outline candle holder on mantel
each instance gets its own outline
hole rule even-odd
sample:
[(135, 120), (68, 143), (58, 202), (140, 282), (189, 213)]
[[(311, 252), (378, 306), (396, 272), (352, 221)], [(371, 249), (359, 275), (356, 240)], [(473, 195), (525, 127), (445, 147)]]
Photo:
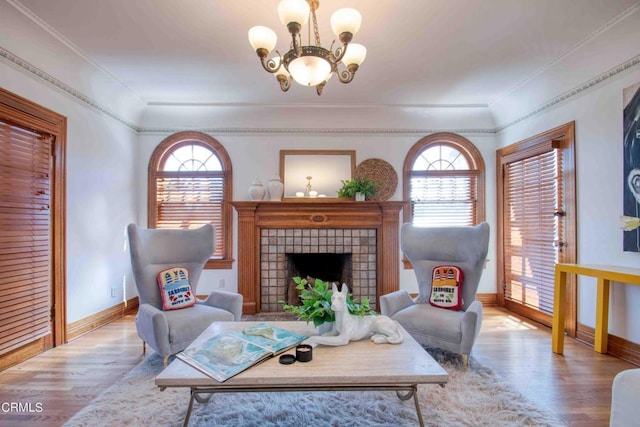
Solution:
[(308, 182), (307, 183), (304, 194), (304, 197), (310, 197), (311, 188), (312, 188), (311, 182), (312, 176), (307, 176), (306, 178)]

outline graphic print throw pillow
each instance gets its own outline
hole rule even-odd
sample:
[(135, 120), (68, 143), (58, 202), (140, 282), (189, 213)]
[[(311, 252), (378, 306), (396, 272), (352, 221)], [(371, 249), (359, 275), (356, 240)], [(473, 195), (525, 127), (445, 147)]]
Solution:
[(173, 310), (180, 309), (192, 306), (196, 303), (195, 295), (193, 295), (188, 276), (188, 269), (181, 267), (174, 267), (158, 272), (157, 281), (160, 289), (162, 300), (164, 310)]
[(441, 308), (456, 310), (460, 310), (463, 305), (462, 295), (463, 273), (459, 267), (455, 266), (445, 266), (434, 267), (432, 277), (432, 287), (429, 301), (431, 305)]

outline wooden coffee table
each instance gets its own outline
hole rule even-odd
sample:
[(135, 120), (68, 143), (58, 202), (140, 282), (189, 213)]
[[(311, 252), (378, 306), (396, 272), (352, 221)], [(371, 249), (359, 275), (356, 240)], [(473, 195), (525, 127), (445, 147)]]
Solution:
[[(213, 393), (244, 392), (330, 391), (361, 391), (366, 390), (395, 391), (400, 399), (407, 400), (413, 397), (420, 425), (424, 425), (417, 394), (418, 384), (438, 384), (442, 386), (448, 381), (448, 373), (401, 327), (405, 340), (400, 344), (375, 344), (368, 340), (353, 342), (341, 347), (319, 346), (313, 349), (313, 360), (307, 363), (297, 362), (290, 365), (281, 365), (277, 357), (269, 359), (221, 383), (176, 358), (155, 378), (155, 384), (162, 390), (168, 387), (190, 387), (191, 396), (183, 424), (188, 425), (194, 402), (206, 403)], [(217, 334), (240, 330), (265, 322), (215, 322), (196, 339), (205, 340)], [(303, 322), (287, 322), (275, 321), (268, 324), (309, 336), (316, 333), (313, 327)], [(294, 348), (285, 353), (295, 354)]]

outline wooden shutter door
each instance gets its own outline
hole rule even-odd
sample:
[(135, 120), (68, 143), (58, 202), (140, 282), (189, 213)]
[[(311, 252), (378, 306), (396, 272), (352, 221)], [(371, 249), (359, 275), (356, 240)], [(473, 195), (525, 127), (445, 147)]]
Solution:
[(549, 147), (549, 151), (534, 154), (503, 165), (504, 193), (504, 290), (505, 306), (509, 309), (528, 316), (544, 324), (550, 325), (553, 312), (554, 268), (559, 259), (564, 241), (562, 223), (562, 167), (561, 150)]
[(51, 268), (51, 199), (52, 136), (34, 132), (0, 120), (0, 352), (0, 356), (27, 344), (41, 340), (43, 350), (52, 347), (51, 300), (52, 291)]

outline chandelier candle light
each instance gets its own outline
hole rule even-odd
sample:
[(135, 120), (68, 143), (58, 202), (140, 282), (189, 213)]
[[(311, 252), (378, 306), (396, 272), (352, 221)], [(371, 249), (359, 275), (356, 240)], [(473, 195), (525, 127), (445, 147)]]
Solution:
[[(289, 51), (282, 55), (276, 50), (277, 57), (268, 59), (269, 53), (275, 48), (277, 41), (276, 33), (269, 28), (262, 26), (252, 27), (248, 33), (250, 43), (255, 50), (265, 70), (275, 75), (282, 91), (288, 91), (292, 79), (304, 86), (315, 86), (317, 94), (321, 95), (323, 88), (334, 73), (342, 84), (351, 82), (360, 64), (365, 60), (366, 48), (360, 44), (350, 42), (361, 26), (361, 14), (352, 8), (342, 8), (333, 13), (330, 20), (332, 29), (342, 44), (334, 52), (332, 43), (330, 49), (326, 49), (321, 46), (316, 17), (316, 10), (319, 5), (319, 0), (281, 0), (278, 6), (278, 13), (282, 24), (286, 26), (292, 38)], [(300, 31), (310, 18), (308, 45), (303, 46)], [(343, 71), (338, 70), (338, 65), (341, 60), (346, 67)], [(313, 29), (315, 45), (311, 45), (311, 25)]]

